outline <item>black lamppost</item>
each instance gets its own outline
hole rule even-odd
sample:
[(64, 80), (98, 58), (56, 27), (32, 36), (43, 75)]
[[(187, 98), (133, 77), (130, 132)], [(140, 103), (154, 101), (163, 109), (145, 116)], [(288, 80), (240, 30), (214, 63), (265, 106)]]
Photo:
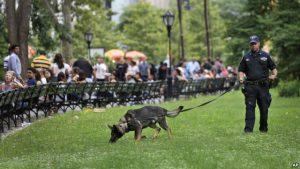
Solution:
[(93, 33), (90, 31), (89, 31), (85, 33), (84, 37), (87, 43), (88, 47), (88, 54), (89, 60), (91, 63), (91, 56), (90, 52), (91, 44), (93, 37)]
[(172, 97), (172, 76), (171, 71), (172, 67), (172, 63), (171, 46), (171, 32), (172, 26), (174, 22), (175, 17), (172, 12), (168, 11), (161, 17), (163, 17), (163, 21), (166, 26), (168, 33), (168, 39), (169, 43), (168, 47), (169, 63), (168, 73), (167, 82), (168, 86), (167, 95), (168, 98)]

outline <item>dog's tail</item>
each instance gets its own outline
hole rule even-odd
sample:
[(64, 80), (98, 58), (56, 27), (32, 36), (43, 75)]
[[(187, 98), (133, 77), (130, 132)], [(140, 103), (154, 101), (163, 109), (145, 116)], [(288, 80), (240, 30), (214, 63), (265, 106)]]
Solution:
[(167, 117), (169, 117), (173, 118), (179, 115), (181, 111), (183, 108), (183, 106), (179, 106), (178, 108), (172, 111), (168, 111), (166, 114)]

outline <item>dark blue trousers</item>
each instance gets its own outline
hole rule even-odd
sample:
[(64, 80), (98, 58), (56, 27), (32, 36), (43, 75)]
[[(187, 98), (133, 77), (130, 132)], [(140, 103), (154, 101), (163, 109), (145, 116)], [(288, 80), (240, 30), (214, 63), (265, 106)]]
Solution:
[(258, 106), (260, 111), (260, 125), (259, 130), (262, 132), (267, 132), (268, 130), (268, 109), (271, 103), (271, 96), (269, 92), (269, 86), (268, 82), (263, 84), (258, 85), (250, 84), (245, 84), (245, 93), (244, 91), (245, 97), (246, 110), (245, 121), (245, 129), (244, 127), (245, 132), (252, 132), (254, 127), (255, 119), (255, 112), (256, 102)]

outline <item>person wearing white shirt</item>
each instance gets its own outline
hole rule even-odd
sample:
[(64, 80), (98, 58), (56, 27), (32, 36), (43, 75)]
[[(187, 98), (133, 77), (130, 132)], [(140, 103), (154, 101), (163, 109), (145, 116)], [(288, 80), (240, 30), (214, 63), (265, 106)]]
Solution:
[(133, 76), (136, 75), (137, 72), (138, 74), (139, 70), (138, 66), (137, 66), (135, 61), (131, 61), (129, 64), (128, 68), (127, 69), (127, 74), (126, 72), (127, 76), (129, 74)]
[(99, 62), (94, 66), (94, 75), (96, 79), (96, 81), (105, 81), (106, 79), (107, 74), (108, 76), (108, 68), (106, 64), (104, 63), (104, 59), (102, 57), (98, 57), (97, 61)]
[(8, 66), (9, 58), (11, 54), (12, 51), (10, 47), (8, 51), (9, 55), (4, 58), (3, 63), (3, 67), (5, 72), (8, 71)]
[(22, 77), (21, 76), (22, 67), (21, 62), (18, 56), (18, 55), (20, 51), (20, 50), (18, 45), (12, 45), (10, 48), (11, 53), (12, 51), (11, 56), (10, 54), (7, 64), (8, 62), (8, 70), (14, 71), (16, 73), (16, 77), (18, 78)]
[(10, 55), (9, 55), (5, 57), (3, 61), (4, 71), (7, 71), (8, 69), (8, 64)]
[(52, 68), (53, 73), (55, 78), (57, 78), (58, 74), (61, 72), (63, 72), (66, 76), (71, 72), (71, 68), (69, 64), (65, 63), (64, 63), (62, 55), (59, 53), (55, 55), (53, 63), (51, 68)]
[(193, 59), (193, 60), (189, 62), (188, 63), (186, 67), (187, 75), (188, 77), (185, 78), (192, 78), (195, 73), (200, 70), (200, 65), (198, 61), (194, 58)]

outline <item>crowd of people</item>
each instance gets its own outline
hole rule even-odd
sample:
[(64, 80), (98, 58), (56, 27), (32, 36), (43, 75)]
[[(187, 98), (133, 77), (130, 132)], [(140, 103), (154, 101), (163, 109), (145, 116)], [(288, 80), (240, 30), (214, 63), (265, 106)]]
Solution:
[[(148, 62), (146, 58), (142, 58), (138, 61), (127, 59), (121, 59), (116, 61), (114, 69), (110, 71), (105, 59), (101, 56), (97, 57), (97, 62), (94, 66), (87, 60), (83, 58), (77, 59), (74, 63), (70, 64), (65, 62), (63, 56), (59, 53), (55, 54), (53, 61), (49, 60), (45, 52), (41, 52), (39, 56), (33, 59), (31, 66), (27, 70), (27, 76), (25, 82), (21, 77), (21, 63), (18, 57), (19, 53), (19, 46), (13, 44), (9, 49), (9, 55), (4, 60), (4, 66), (5, 74), (4, 83), (0, 85), (0, 91), (12, 90), (13, 89), (44, 84), (52, 82), (64, 83), (67, 82), (83, 83), (96, 81), (101, 82), (116, 82), (120, 81), (129, 83), (146, 82), (152, 82), (156, 80), (166, 80), (168, 73), (168, 60), (163, 61), (157, 66)], [(174, 81), (183, 81), (204, 79), (211, 78), (231, 77), (237, 75), (237, 72), (235, 68), (229, 66), (225, 66), (220, 58), (217, 58), (213, 61), (207, 58), (205, 58), (202, 62), (194, 58), (190, 61), (182, 60), (175, 66), (173, 66), (171, 74)]]

